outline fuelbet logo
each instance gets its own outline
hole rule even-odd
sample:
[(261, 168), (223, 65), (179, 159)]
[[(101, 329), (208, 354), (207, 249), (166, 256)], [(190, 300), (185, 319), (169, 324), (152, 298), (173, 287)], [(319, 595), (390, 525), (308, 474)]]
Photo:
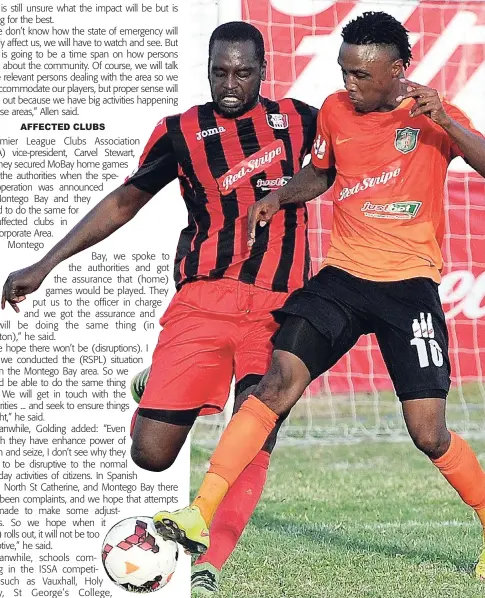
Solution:
[(253, 175), (265, 170), (269, 166), (275, 163), (286, 159), (286, 151), (282, 140), (276, 140), (250, 156), (239, 163), (223, 175), (217, 179), (219, 190), (222, 195), (226, 195), (249, 179)]
[(365, 203), (361, 210), (366, 217), (389, 219), (393, 219), (408, 220), (414, 218), (417, 214), (423, 202), (411, 201), (406, 202), (394, 202), (386, 204), (372, 204), (370, 201)]
[(256, 188), (260, 188), (264, 191), (270, 191), (277, 188), (284, 186), (291, 180), (291, 176), (284, 176), (274, 179), (259, 179), (256, 184)]
[(338, 201), (341, 201), (351, 196), (370, 188), (380, 185), (386, 185), (389, 181), (398, 177), (402, 169), (398, 168), (392, 171), (383, 172), (379, 177), (367, 177), (357, 183), (351, 187), (344, 187), (341, 191), (339, 195)]

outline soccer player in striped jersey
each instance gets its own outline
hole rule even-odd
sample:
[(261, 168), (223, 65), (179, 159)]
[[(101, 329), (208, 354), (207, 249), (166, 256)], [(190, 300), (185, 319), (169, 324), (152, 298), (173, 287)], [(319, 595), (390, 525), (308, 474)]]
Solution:
[[(436, 90), (404, 79), (404, 72), (412, 56), (406, 29), (393, 17), (383, 12), (367, 12), (344, 26), (339, 58), (346, 90), (329, 95), (320, 109), (311, 164), (301, 170), (285, 188), (277, 191), (250, 207), (249, 244), (254, 243), (258, 220), (266, 224), (286, 206), (312, 199), (327, 189), (328, 168), (336, 167), (337, 175), (333, 189), (334, 216), (329, 250), (321, 270), (303, 289), (297, 290), (274, 316), (282, 324), (275, 338), (271, 368), (227, 427), (211, 460), (211, 467), (192, 506), (172, 514), (161, 512), (155, 516), (164, 533), (183, 542), (206, 534), (214, 509), (282, 416), (297, 402), (307, 385), (334, 364), (355, 345), (360, 336), (374, 332), (401, 404), (406, 425), (415, 446), (428, 457), (467, 505), (474, 509), (485, 531), (485, 473), (470, 446), (461, 436), (448, 430), (445, 417), (446, 399), (450, 385), (450, 366), (446, 323), (438, 292), (443, 260), (440, 247), (444, 232), (444, 183), (449, 162), (460, 155), (480, 174), (485, 177), (485, 138), (459, 109), (439, 96)], [(485, 579), (485, 545), (475, 567), (476, 578)]]
[[(290, 292), (302, 286), (309, 276), (309, 252), (306, 231), (307, 213), (304, 205), (290, 205), (276, 215), (270, 225), (260, 229), (250, 250), (246, 238), (248, 208), (273, 190), (284, 186), (302, 166), (303, 159), (310, 152), (316, 130), (316, 109), (290, 98), (276, 103), (260, 96), (260, 85), (265, 76), (264, 42), (260, 32), (248, 23), (236, 22), (222, 25), (214, 31), (209, 43), (209, 79), (213, 101), (161, 120), (155, 128), (140, 159), (139, 168), (125, 183), (102, 200), (80, 223), (37, 264), (9, 275), (4, 287), (2, 303), (9, 302), (13, 307), (41, 285), (44, 278), (58, 263), (105, 238), (128, 221), (165, 185), (177, 178), (188, 213), (188, 226), (182, 230), (175, 258), (176, 294), (161, 320), (162, 329), (132, 431), (132, 458), (141, 468), (159, 472), (171, 467), (198, 415), (217, 413), (225, 407), (233, 375), (236, 381), (236, 409), (265, 372), (271, 357), (271, 338), (277, 326), (270, 312), (282, 306)], [(217, 588), (217, 574), (234, 548), (261, 495), (275, 437), (274, 433), (248, 466), (222, 504), (212, 526), (214, 545), (193, 570), (193, 587), (208, 592)], [(202, 539), (203, 550), (209, 545)]]

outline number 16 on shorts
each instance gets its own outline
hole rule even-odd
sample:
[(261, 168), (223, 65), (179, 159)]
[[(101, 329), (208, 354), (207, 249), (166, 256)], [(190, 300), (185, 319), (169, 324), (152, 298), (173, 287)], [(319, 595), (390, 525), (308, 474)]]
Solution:
[(436, 340), (434, 330), (431, 313), (420, 312), (419, 318), (414, 319), (412, 325), (412, 330), (414, 337), (410, 342), (411, 345), (416, 347), (420, 368), (427, 368), (430, 364), (430, 357), (433, 364), (438, 367), (442, 366), (444, 362), (443, 353), (442, 349)]

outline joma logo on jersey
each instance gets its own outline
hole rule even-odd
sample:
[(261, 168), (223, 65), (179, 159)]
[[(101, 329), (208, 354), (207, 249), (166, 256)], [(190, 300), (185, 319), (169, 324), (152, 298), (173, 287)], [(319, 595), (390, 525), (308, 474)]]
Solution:
[(253, 175), (263, 171), (273, 164), (282, 160), (286, 160), (286, 151), (282, 140), (276, 140), (250, 156), (239, 163), (223, 175), (217, 179), (218, 186), (221, 194), (226, 195), (249, 179)]
[(344, 187), (341, 191), (339, 195), (338, 201), (341, 201), (351, 196), (370, 188), (380, 185), (386, 185), (390, 181), (398, 177), (402, 169), (398, 168), (392, 171), (384, 171), (380, 176), (374, 177), (367, 177), (357, 183), (351, 187)]
[(361, 209), (365, 216), (368, 217), (388, 219), (395, 219), (408, 220), (414, 218), (417, 214), (423, 202), (412, 201), (407, 202), (394, 202), (386, 204), (373, 204), (367, 201)]
[(216, 127), (204, 130), (198, 131), (196, 134), (196, 138), (197, 140), (201, 140), (204, 138), (218, 134), (226, 132), (226, 129), (222, 126), (218, 127)]

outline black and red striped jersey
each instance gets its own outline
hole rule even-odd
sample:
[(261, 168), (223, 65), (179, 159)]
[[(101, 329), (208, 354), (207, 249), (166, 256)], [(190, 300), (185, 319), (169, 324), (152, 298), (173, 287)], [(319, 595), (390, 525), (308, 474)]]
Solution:
[(188, 226), (182, 230), (176, 253), (174, 274), (177, 287), (192, 279), (228, 277), (278, 292), (291, 291), (302, 286), (309, 276), (310, 262), (306, 228), (307, 214), (305, 205), (287, 205), (275, 215), (269, 225), (258, 228), (255, 242), (251, 248), (247, 247), (247, 214), (249, 206), (269, 192), (285, 184), (301, 168), (304, 157), (310, 152), (315, 134), (317, 110), (300, 101), (287, 98), (277, 103), (261, 97), (256, 107), (238, 118), (225, 118), (216, 112), (213, 102), (193, 107), (185, 113), (164, 118), (156, 126), (141, 156), (138, 169), (125, 183), (154, 194), (178, 176), (182, 196), (188, 211)]

